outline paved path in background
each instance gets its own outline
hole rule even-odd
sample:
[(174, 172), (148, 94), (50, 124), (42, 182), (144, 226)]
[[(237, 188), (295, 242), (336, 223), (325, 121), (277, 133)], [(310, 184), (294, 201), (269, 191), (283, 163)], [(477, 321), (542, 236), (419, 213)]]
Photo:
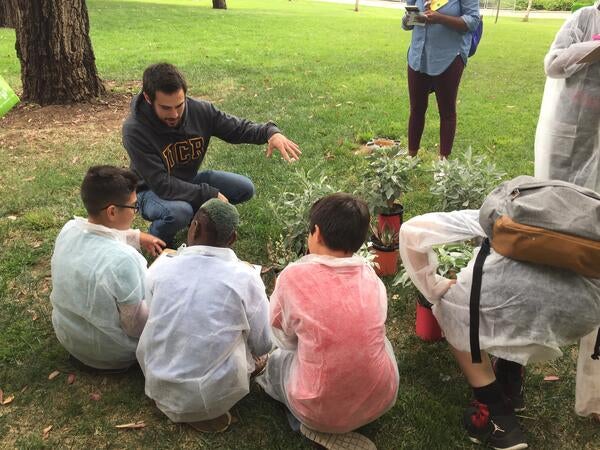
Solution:
[[(404, 9), (405, 5), (405, 2), (385, 0), (359, 0), (359, 10), (361, 6), (378, 7), (394, 9)], [(529, 17), (532, 19), (565, 19), (570, 16), (571, 12), (557, 11), (531, 11)], [(505, 17), (524, 17), (524, 11), (500, 10), (499, 15)], [(356, 0), (316, 0), (316, 1), (354, 5)], [(496, 16), (496, 9), (481, 9), (481, 14), (485, 16)]]

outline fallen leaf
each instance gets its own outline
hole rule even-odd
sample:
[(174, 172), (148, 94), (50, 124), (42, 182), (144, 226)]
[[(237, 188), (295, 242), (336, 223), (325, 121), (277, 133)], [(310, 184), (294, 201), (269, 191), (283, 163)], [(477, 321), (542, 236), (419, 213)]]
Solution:
[(68, 384), (71, 385), (75, 382), (76, 377), (74, 373), (70, 373), (68, 376), (67, 381)]
[(10, 221), (14, 221), (18, 218), (17, 217), (13, 215), (9, 215), (8, 217), (7, 215), (7, 219), (12, 220)]
[(544, 381), (557, 381), (561, 379), (557, 376), (553, 375), (549, 375), (544, 377)]
[(399, 298), (400, 296), (398, 294), (394, 294), (393, 296), (392, 294), (392, 299), (395, 300)]
[(101, 398), (101, 393), (90, 393), (89, 396), (91, 400), (95, 401), (99, 401)]
[(58, 376), (60, 375), (60, 371), (56, 370), (49, 374), (48, 379), (48, 380), (52, 380)]
[(72, 159), (71, 163), (72, 161), (72, 164), (76, 164), (79, 160), (80, 158), (77, 156), (76, 156)]
[(120, 425), (116, 425), (115, 427), (121, 429), (138, 429), (143, 428), (146, 426), (144, 422), (145, 421), (139, 421), (137, 422), (124, 424)]
[(11, 403), (14, 399), (15, 398), (14, 395), (11, 395), (2, 400), (2, 405), (7, 405)]
[(47, 426), (49, 427), (44, 428), (43, 433), (43, 439), (48, 439), (49, 436), (49, 432), (52, 430), (53, 426), (51, 425)]

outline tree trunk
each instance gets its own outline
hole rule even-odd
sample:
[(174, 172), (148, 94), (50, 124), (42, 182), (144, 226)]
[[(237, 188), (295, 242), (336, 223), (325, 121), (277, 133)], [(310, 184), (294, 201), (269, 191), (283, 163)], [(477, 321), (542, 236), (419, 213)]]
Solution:
[(106, 91), (97, 73), (95, 59), (89, 34), (89, 20), (85, 0), (9, 0), (14, 14), (16, 34), (16, 51), (21, 64), (21, 76), (23, 88), (22, 99), (43, 105), (52, 104), (65, 104), (83, 101), (97, 97)]
[(13, 16), (11, 12), (10, 3), (8, 0), (0, 0), (0, 27), (12, 28), (14, 27), (13, 22)]
[(355, 3), (355, 7), (354, 11), (357, 12), (359, 11), (359, 0), (356, 0)]
[(529, 0), (528, 3), (527, 9), (525, 15), (521, 21), (528, 22), (529, 16), (529, 14), (531, 10), (532, 6), (532, 1), (534, 0)]
[(213, 5), (213, 9), (227, 9), (226, 0), (212, 0)]

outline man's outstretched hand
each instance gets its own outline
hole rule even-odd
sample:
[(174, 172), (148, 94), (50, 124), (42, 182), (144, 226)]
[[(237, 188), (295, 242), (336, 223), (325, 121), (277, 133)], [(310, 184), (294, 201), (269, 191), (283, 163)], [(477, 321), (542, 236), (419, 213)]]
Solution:
[(148, 233), (140, 232), (140, 236), (139, 238), (140, 242), (140, 246), (150, 253), (154, 257), (158, 256), (166, 246), (165, 242), (158, 238)]
[(267, 157), (272, 157), (273, 149), (277, 149), (281, 154), (284, 160), (288, 162), (297, 161), (302, 153), (296, 143), (287, 138), (281, 133), (275, 133), (268, 141), (268, 146), (266, 154)]

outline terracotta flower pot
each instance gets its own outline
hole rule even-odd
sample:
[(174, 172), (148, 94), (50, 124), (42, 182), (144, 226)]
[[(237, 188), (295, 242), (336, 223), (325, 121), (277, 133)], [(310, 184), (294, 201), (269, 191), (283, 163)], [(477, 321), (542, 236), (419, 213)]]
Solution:
[(423, 297), (420, 295), (416, 305), (416, 323), (415, 327), (416, 335), (421, 339), (428, 342), (435, 342), (443, 339), (443, 333), (431, 309), (431, 304)]
[(386, 229), (393, 231), (393, 233), (397, 235), (403, 222), (403, 205), (396, 205), (395, 209), (389, 212), (381, 213), (378, 214), (377, 225), (377, 230), (381, 233)]
[(399, 256), (398, 248), (397, 244), (392, 247), (386, 247), (376, 242), (372, 242), (373, 251), (375, 255), (374, 261), (379, 266), (375, 266), (376, 273), (380, 276), (392, 275), (396, 274)]

